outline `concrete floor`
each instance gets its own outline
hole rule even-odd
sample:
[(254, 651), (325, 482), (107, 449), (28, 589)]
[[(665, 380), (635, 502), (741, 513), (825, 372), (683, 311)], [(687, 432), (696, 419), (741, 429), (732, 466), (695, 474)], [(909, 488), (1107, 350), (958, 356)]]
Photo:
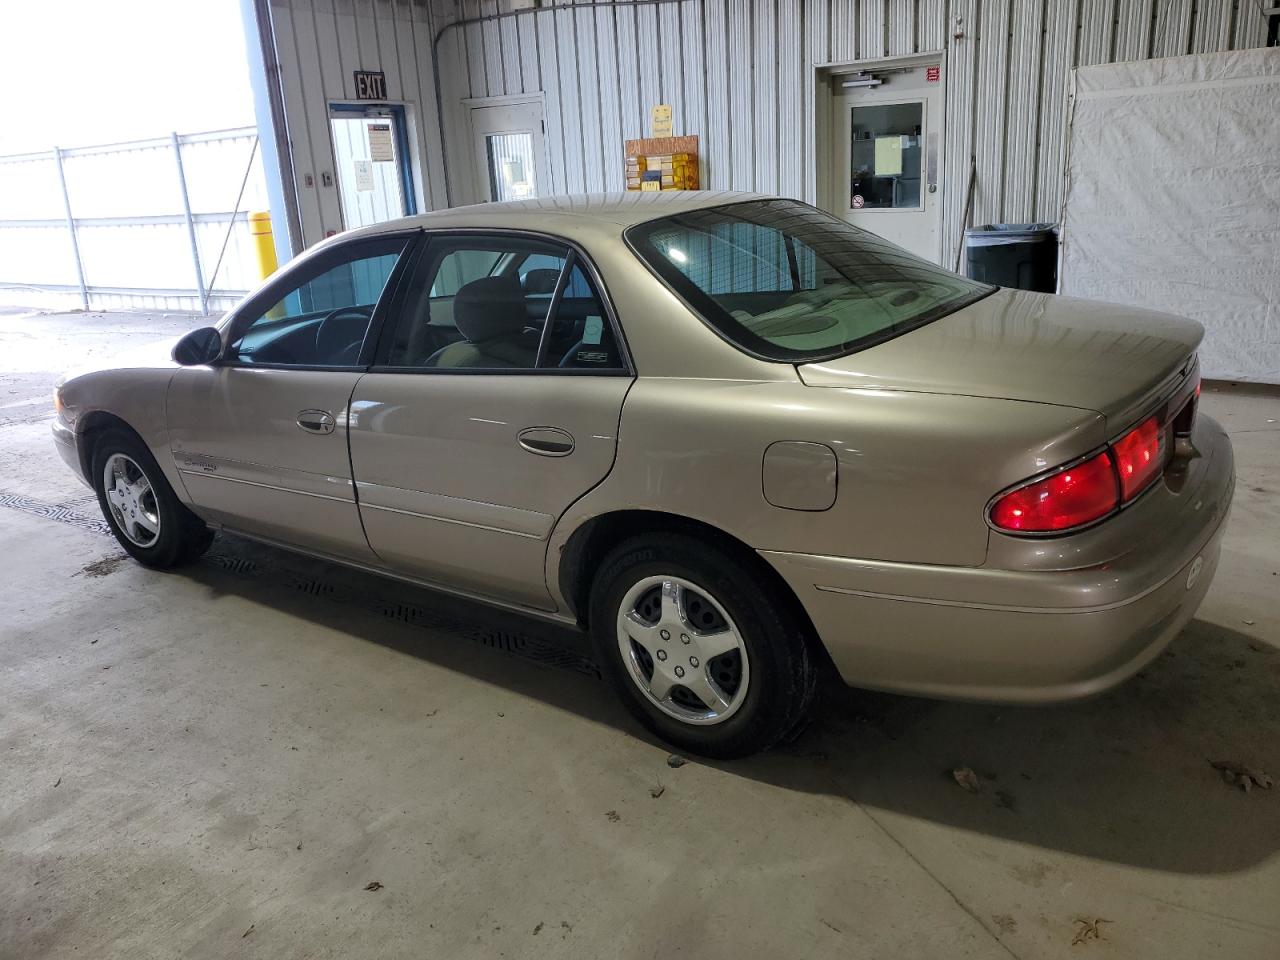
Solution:
[[(116, 315), (0, 316), (0, 923), (0, 957), (381, 957), (1162, 957), (1280, 958), (1280, 788), (1246, 794), (1225, 784), (1207, 761), (1230, 758), (1280, 774), (1280, 397), (1230, 386), (1206, 390), (1203, 406), (1233, 433), (1240, 481), (1218, 577), (1198, 617), (1163, 657), (1127, 686), (1094, 701), (1060, 708), (1011, 710), (831, 690), (812, 727), (786, 748), (740, 763), (667, 766), (668, 750), (644, 736), (611, 699), (580, 639), (544, 626), (224, 537), (200, 565), (159, 575), (128, 561), (103, 528), (90, 494), (57, 461), (47, 438), (53, 368), (189, 327), (192, 319)], [(980, 772), (981, 792), (965, 793), (947, 773), (961, 764)]]

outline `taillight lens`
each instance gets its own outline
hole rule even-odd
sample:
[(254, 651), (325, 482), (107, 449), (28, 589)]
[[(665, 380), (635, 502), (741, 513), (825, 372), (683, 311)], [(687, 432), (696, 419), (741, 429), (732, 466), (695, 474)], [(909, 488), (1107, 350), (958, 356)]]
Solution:
[(1105, 451), (1090, 459), (1039, 481), (1009, 492), (996, 501), (990, 512), (991, 521), (997, 528), (1026, 533), (1059, 531), (1081, 526), (1102, 518), (1116, 509), (1119, 502), (1115, 467), (1110, 453)]
[(1112, 448), (1120, 482), (1122, 502), (1126, 502), (1145, 489), (1161, 470), (1163, 465), (1162, 448), (1163, 433), (1158, 417), (1152, 415), (1113, 444)]

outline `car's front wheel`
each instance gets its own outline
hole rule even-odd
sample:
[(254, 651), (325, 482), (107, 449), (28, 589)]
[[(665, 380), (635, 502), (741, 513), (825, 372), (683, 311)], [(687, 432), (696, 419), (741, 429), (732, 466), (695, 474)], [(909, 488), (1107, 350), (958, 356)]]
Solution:
[(102, 511), (113, 533), (124, 549), (142, 564), (157, 568), (167, 568), (195, 560), (206, 550), (213, 538), (213, 532), (179, 501), (150, 452), (138, 438), (125, 430), (115, 429), (103, 433), (95, 442), (92, 470), (95, 491)]
[(594, 583), (591, 597), (590, 620), (596, 651), (607, 676), (628, 708), (654, 733), (688, 751), (716, 758), (740, 757), (769, 747), (796, 726), (809, 708), (815, 685), (815, 669), (802, 623), (782, 589), (733, 552), (679, 533), (639, 536), (620, 545), (606, 558)]

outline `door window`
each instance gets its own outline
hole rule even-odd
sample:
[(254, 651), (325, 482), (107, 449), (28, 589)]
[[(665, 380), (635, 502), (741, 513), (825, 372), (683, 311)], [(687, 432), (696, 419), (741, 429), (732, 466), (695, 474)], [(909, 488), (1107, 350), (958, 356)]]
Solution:
[(547, 194), (550, 187), (543, 133), (542, 103), (529, 99), (522, 102), (498, 103), (472, 100), (469, 118), (473, 140), (472, 153), (474, 192), (474, 201), (516, 201), (533, 199)]
[(334, 153), (334, 164), (343, 224), (346, 229), (383, 222), (417, 212), (408, 157), (409, 142), (403, 106), (330, 104), (330, 131)]
[(923, 101), (893, 104), (876, 104), (851, 107), (850, 206), (854, 208), (898, 208), (921, 209), (921, 196)]
[(565, 246), (527, 238), (465, 238), (434, 240), (419, 259), (408, 284), (404, 306), (385, 361), (388, 367), (440, 370), (492, 370), (581, 369), (616, 371), (624, 366), (604, 305), (586, 271)]
[(380, 297), (408, 241), (403, 237), (392, 237), (336, 247), (305, 262), (287, 277), (284, 293), (266, 302), (237, 319), (227, 358), (247, 364), (341, 367), (357, 365)]
[(548, 338), (544, 366), (554, 366), (561, 369), (596, 370), (620, 370), (624, 367), (612, 327), (592, 283), (580, 264), (574, 263), (567, 279)]
[(531, 133), (506, 133), (485, 136), (485, 145), (491, 198), (496, 201), (528, 199), (537, 196), (533, 152), (533, 138)]
[[(541, 298), (549, 300), (553, 294), (565, 262), (563, 252), (554, 255), (539, 253), (530, 254), (521, 261), (518, 267), (518, 274), (522, 288), (530, 298)], [(582, 295), (580, 290), (573, 295)]]

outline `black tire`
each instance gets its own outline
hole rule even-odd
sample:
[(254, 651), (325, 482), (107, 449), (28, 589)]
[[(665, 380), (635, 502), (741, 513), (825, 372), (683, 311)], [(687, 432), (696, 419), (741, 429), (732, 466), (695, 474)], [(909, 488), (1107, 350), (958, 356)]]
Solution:
[[(214, 536), (210, 529), (178, 500), (159, 466), (145, 444), (132, 432), (118, 428), (105, 431), (96, 440), (93, 451), (91, 480), (104, 516), (113, 533), (125, 551), (141, 563), (152, 568), (167, 569), (194, 561), (206, 551)], [(152, 543), (136, 544), (125, 532), (108, 501), (104, 475), (108, 460), (116, 454), (123, 454), (141, 471), (150, 487), (153, 500), (147, 501), (159, 518), (159, 528)]]
[[(803, 720), (813, 700), (817, 676), (806, 619), (796, 611), (796, 600), (750, 561), (732, 550), (680, 533), (658, 533), (631, 538), (617, 546), (603, 561), (590, 592), (589, 627), (602, 670), (628, 709), (653, 733), (684, 751), (716, 759), (734, 759), (764, 750), (781, 740)], [(709, 725), (696, 725), (663, 712), (637, 684), (619, 646), (618, 631), (619, 608), (630, 590), (649, 577), (677, 577), (693, 584), (727, 612), (742, 640), (750, 666), (746, 692), (740, 705), (723, 720)], [(672, 660), (682, 652), (675, 646)]]

